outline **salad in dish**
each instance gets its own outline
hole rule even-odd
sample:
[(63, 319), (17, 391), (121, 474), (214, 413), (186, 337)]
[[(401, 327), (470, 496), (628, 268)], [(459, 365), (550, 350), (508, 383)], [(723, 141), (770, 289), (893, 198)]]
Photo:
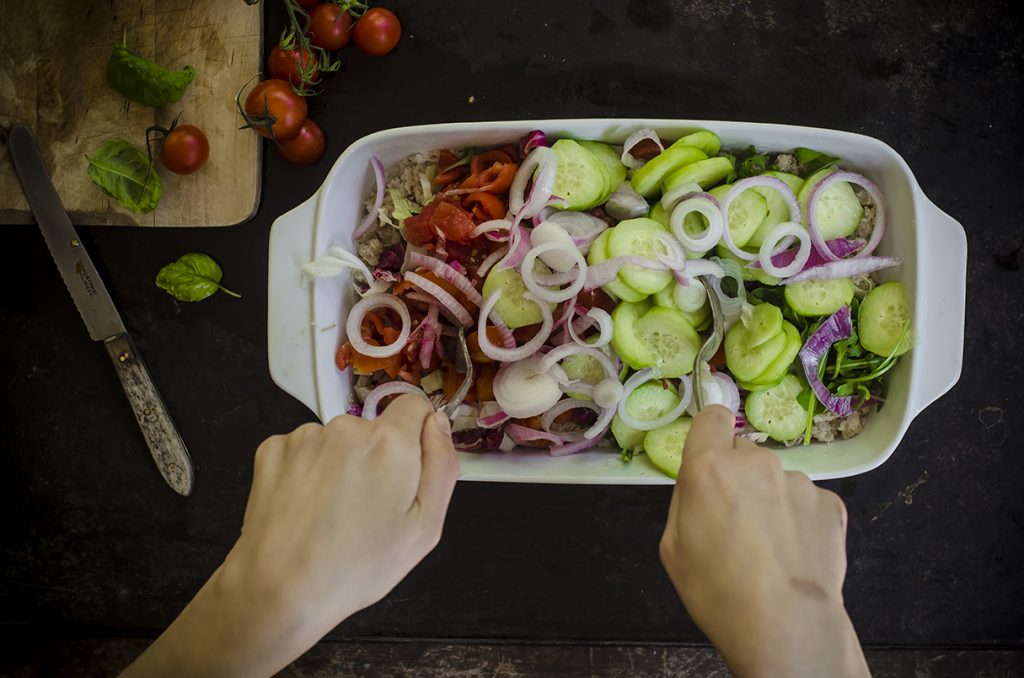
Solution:
[[(674, 477), (696, 403), (722, 405), (735, 412), (737, 434), (786, 446), (854, 437), (885, 400), (885, 375), (914, 342), (907, 294), (901, 282), (878, 283), (876, 272), (900, 265), (899, 257), (874, 255), (885, 229), (884, 197), (871, 179), (844, 168), (841, 159), (807, 148), (762, 152), (755, 148), (725, 150), (713, 131), (695, 130), (668, 144), (652, 129), (638, 129), (621, 145), (565, 138), (553, 139), (538, 130), (502, 147), (445, 149), (416, 153), (387, 168), (375, 157), (371, 164), (376, 183), (354, 237), (355, 253), (336, 246), (302, 269), (312, 279), (354, 268), (358, 300), (350, 311), (335, 364), (355, 374), (351, 413), (373, 419), (398, 394), (415, 393), (452, 412), (455, 446), (472, 451), (510, 450), (518, 446), (546, 448), (553, 457), (601, 448), (627, 461), (644, 452), (658, 469)], [(704, 346), (709, 337), (723, 336), (719, 346)]]

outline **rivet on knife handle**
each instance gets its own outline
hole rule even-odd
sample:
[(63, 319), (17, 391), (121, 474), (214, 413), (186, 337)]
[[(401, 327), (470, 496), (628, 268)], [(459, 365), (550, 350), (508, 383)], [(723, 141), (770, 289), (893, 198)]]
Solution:
[(179, 494), (186, 496), (190, 494), (193, 484), (193, 468), (189, 454), (171, 419), (170, 415), (154, 385), (146, 368), (129, 337), (123, 333), (105, 341), (106, 349), (116, 367), (118, 375), (157, 467), (168, 483)]

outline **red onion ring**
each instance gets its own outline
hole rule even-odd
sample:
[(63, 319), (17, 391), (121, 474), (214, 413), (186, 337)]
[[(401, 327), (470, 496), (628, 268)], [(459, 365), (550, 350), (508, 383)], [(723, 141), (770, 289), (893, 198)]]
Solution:
[(510, 423), (505, 427), (504, 432), (514, 441), (520, 445), (528, 445), (532, 442), (544, 441), (551, 442), (555, 445), (561, 445), (564, 441), (562, 436), (531, 428), (515, 423)]
[(512, 222), (506, 219), (495, 219), (483, 222), (476, 227), (470, 234), (470, 238), (474, 238), (484, 234), (499, 231), (503, 231), (508, 232), (511, 227)]
[[(725, 214), (714, 197), (706, 193), (698, 193), (678, 203), (671, 211), (669, 223), (671, 232), (688, 252), (704, 252), (710, 249), (723, 237), (728, 237)], [(692, 236), (685, 231), (684, 224), (685, 217), (692, 212), (697, 212), (705, 217), (709, 223), (707, 227), (700, 235)]]
[(689, 182), (674, 187), (662, 195), (660, 202), (666, 213), (670, 214), (680, 201), (686, 198), (699, 194), (706, 196), (713, 201), (716, 206), (719, 204), (715, 197), (703, 191), (702, 187), (697, 182)]
[(645, 161), (632, 156), (630, 151), (639, 142), (646, 139), (652, 139), (657, 145), (660, 152), (664, 151), (664, 147), (655, 130), (648, 128), (642, 128), (635, 131), (627, 137), (623, 144), (623, 151), (621, 157), (621, 162), (628, 167), (632, 169), (637, 169), (645, 164)]
[(686, 411), (692, 397), (692, 387), (690, 378), (685, 375), (678, 380), (682, 389), (677, 388), (677, 394), (680, 400), (672, 410), (658, 418), (650, 421), (638, 420), (626, 411), (626, 404), (629, 396), (638, 386), (656, 378), (651, 368), (645, 368), (632, 375), (623, 385), (622, 395), (618, 405), (617, 412), (622, 422), (627, 425), (638, 430), (649, 431), (662, 427), (674, 421)]
[(879, 244), (884, 234), (886, 224), (885, 220), (884, 205), (881, 193), (876, 184), (866, 177), (857, 173), (841, 170), (828, 175), (813, 188), (808, 201), (807, 215), (808, 229), (815, 247), (819, 254), (829, 261), (835, 261), (839, 259), (825, 243), (817, 219), (817, 205), (823, 192), (835, 182), (842, 181), (859, 185), (869, 194), (875, 206), (876, 212), (874, 229), (868, 242), (854, 257), (865, 257), (873, 253)]
[(818, 374), (818, 364), (834, 342), (851, 337), (853, 332), (850, 307), (845, 304), (813, 333), (798, 353), (807, 380), (819, 402), (836, 415), (845, 417), (851, 413), (854, 395), (838, 396), (830, 392)]
[(583, 319), (590, 319), (589, 324), (595, 324), (599, 327), (600, 333), (596, 340), (589, 342), (582, 340), (579, 336), (574, 323), (570, 320), (567, 324), (568, 333), (570, 337), (577, 345), (596, 348), (600, 348), (609, 344), (613, 335), (613, 322), (610, 315), (602, 309), (594, 307), (588, 310)]
[(521, 264), (524, 258), (531, 248), (531, 244), (530, 233), (520, 225), (514, 223), (511, 228), (508, 248), (509, 252), (508, 256), (498, 264), (498, 270), (504, 270), (512, 268), (518, 268)]
[[(516, 218), (516, 223), (523, 218), (531, 218), (540, 212), (551, 197), (557, 170), (557, 157), (551, 147), (539, 146), (531, 151), (522, 162), (513, 180), (509, 193), (509, 210)], [(538, 168), (528, 196), (526, 196), (526, 187)]]
[[(803, 270), (811, 254), (812, 248), (810, 235), (801, 224), (793, 221), (787, 221), (779, 224), (771, 229), (765, 237), (761, 245), (759, 253), (759, 262), (766, 273), (781, 278), (791, 276)], [(800, 244), (792, 261), (784, 266), (776, 266), (772, 259), (777, 245), (786, 238), (797, 238)]]
[(376, 221), (383, 203), (385, 183), (386, 180), (384, 167), (380, 159), (375, 156), (371, 158), (370, 163), (375, 175), (376, 183), (376, 194), (374, 207), (367, 215), (352, 235), (354, 241), (360, 238), (372, 225)]
[(450, 265), (443, 261), (417, 252), (412, 252), (410, 256), (410, 262), (417, 266), (422, 266), (429, 269), (441, 278), (452, 284), (465, 295), (468, 301), (479, 307), (483, 300), (481, 295), (467, 277), (456, 270)]
[(438, 318), (439, 306), (433, 302), (429, 307), (427, 314), (420, 326), (423, 332), (420, 348), (419, 355), (420, 362), (423, 369), (428, 369), (434, 349), (435, 341), (438, 336)]
[[(595, 439), (586, 439), (552, 447), (549, 450), (550, 456), (555, 457), (567, 456), (587, 451), (594, 448), (598, 442)], [(603, 430), (599, 433), (603, 435)], [(599, 439), (600, 436), (593, 437)]]
[(902, 261), (900, 257), (884, 256), (870, 256), (858, 257), (833, 261), (806, 269), (791, 277), (781, 281), (779, 285), (789, 285), (811, 280), (829, 280), (833, 279), (851, 277), (868, 273), (899, 265)]
[(544, 431), (560, 436), (566, 441), (578, 440), (584, 437), (583, 432), (552, 432), (551, 428), (556, 418), (565, 412), (575, 409), (584, 408), (589, 409), (601, 415), (602, 409), (593, 402), (568, 398), (559, 401), (541, 416), (541, 424)]
[(617, 370), (608, 355), (596, 348), (588, 346), (581, 346), (570, 344), (564, 344), (553, 349), (541, 358), (538, 364), (538, 370), (543, 373), (547, 372), (563, 359), (572, 355), (586, 355), (596, 360), (605, 371), (608, 377), (617, 378)]
[[(346, 324), (346, 331), (348, 339), (354, 350), (363, 355), (375, 358), (385, 358), (396, 354), (402, 350), (409, 338), (411, 331), (411, 317), (408, 309), (402, 301), (387, 293), (376, 293), (362, 298), (351, 308)], [(361, 330), (362, 323), (367, 313), (380, 307), (387, 307), (396, 312), (401, 320), (402, 327), (396, 341), (385, 346), (373, 346), (362, 339)]]
[[(575, 297), (583, 288), (586, 282), (587, 270), (587, 263), (579, 250), (566, 243), (554, 241), (542, 244), (529, 250), (522, 261), (521, 273), (525, 286), (537, 298), (547, 302), (559, 303)], [(558, 250), (575, 259), (577, 274), (575, 279), (569, 287), (557, 291), (544, 288), (538, 284), (532, 267), (538, 256), (546, 252)]]
[(415, 272), (409, 271), (404, 274), (405, 280), (419, 288), (424, 292), (433, 297), (464, 326), (472, 326), (473, 318), (463, 306), (450, 294), (439, 286)]
[[(552, 312), (547, 303), (540, 302), (528, 292), (524, 296), (538, 305), (541, 311), (543, 319), (541, 328), (535, 336), (525, 344), (516, 348), (503, 348), (495, 346), (490, 340), (486, 331), (478, 333), (479, 344), (482, 352), (493, 360), (505, 363), (520, 361), (532, 355), (545, 343), (550, 336), (553, 324)], [(480, 309), (479, 319), (481, 327), (486, 327), (488, 320), (496, 326), (501, 327), (505, 326), (499, 319), (491, 318), (491, 312), (503, 291), (499, 289), (493, 292), (484, 302)]]
[(494, 429), (508, 421), (511, 417), (501, 409), (500, 404), (495, 401), (487, 401), (481, 405), (480, 413), (477, 419), (477, 423), (479, 427), (487, 429)]
[[(840, 259), (844, 258), (853, 253), (864, 246), (865, 241), (861, 240), (844, 238), (837, 238), (826, 242), (826, 246)], [(771, 259), (774, 265), (780, 267), (789, 265), (798, 253), (800, 249), (788, 249), (772, 255)], [(815, 266), (828, 262), (828, 260), (820, 256), (816, 249), (812, 248), (809, 258), (804, 268)], [(761, 261), (757, 261), (745, 266), (752, 269), (762, 269)]]
[(363, 405), (362, 418), (366, 420), (374, 420), (377, 416), (377, 409), (381, 400), (387, 396), (400, 394), (411, 393), (417, 394), (429, 402), (429, 398), (420, 387), (408, 383), (403, 381), (393, 381), (381, 384), (374, 388), (368, 395)]

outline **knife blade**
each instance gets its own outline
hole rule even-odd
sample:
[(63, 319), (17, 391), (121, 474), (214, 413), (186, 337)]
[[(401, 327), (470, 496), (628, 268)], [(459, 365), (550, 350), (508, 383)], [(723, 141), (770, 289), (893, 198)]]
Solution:
[(11, 129), (8, 142), (14, 166), (31, 209), (58, 270), (93, 340), (102, 341), (113, 363), (152, 456), (160, 472), (170, 487), (181, 495), (188, 496), (194, 483), (194, 472), (189, 454), (154, 384), (123, 323), (119, 313), (87, 252), (78, 239), (77, 234), (47, 173), (31, 132), (22, 125)]

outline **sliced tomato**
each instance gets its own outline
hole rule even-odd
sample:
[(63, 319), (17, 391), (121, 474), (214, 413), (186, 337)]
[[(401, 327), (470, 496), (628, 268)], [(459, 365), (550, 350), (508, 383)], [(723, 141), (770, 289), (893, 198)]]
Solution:
[(336, 365), (339, 370), (343, 371), (351, 366), (354, 352), (350, 343), (345, 341), (338, 349), (336, 353), (335, 360)]
[(437, 229), (444, 235), (446, 239), (458, 242), (465, 242), (469, 240), (470, 236), (476, 225), (470, 214), (461, 208), (449, 202), (439, 202), (430, 220), (431, 226)]
[(410, 244), (418, 246), (423, 246), (434, 241), (436, 235), (431, 223), (434, 214), (437, 208), (435, 204), (429, 204), (424, 206), (420, 213), (406, 218), (402, 223), (405, 233), (406, 239)]

